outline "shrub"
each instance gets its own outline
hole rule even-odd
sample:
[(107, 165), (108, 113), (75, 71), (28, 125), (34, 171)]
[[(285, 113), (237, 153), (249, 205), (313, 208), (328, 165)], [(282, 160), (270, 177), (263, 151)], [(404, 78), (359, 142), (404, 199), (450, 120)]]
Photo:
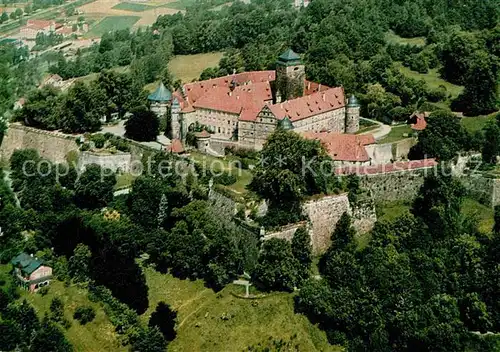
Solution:
[(86, 151), (90, 150), (90, 145), (88, 143), (84, 143), (80, 146), (80, 150), (82, 151)]
[(45, 286), (41, 288), (38, 291), (38, 292), (41, 296), (45, 296), (47, 294), (49, 290), (49, 286)]
[(234, 184), (237, 180), (236, 176), (227, 172), (222, 173), (222, 174), (215, 177), (214, 180), (215, 183), (220, 184), (227, 186)]
[(87, 306), (78, 306), (75, 311), (73, 317), (74, 319), (79, 321), (81, 325), (85, 325), (87, 323), (92, 321), (95, 317), (96, 316), (94, 308), (90, 306), (86, 305)]
[(106, 138), (103, 134), (99, 133), (92, 135), (90, 140), (94, 141), (95, 147), (100, 149), (103, 148), (106, 142)]

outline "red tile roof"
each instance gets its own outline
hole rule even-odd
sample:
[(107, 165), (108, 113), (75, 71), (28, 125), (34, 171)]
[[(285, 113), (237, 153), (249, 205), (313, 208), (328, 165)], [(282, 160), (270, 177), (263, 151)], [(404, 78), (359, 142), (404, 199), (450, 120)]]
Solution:
[(368, 175), (384, 173), (396, 172), (400, 171), (411, 170), (434, 167), (439, 163), (434, 159), (424, 159), (420, 160), (415, 160), (411, 161), (397, 162), (389, 164), (385, 164), (369, 166), (348, 166), (339, 168), (335, 170), (335, 173), (339, 175), (355, 174), (360, 175)]
[(322, 84), (306, 80), (303, 82), (305, 83), (304, 88), (304, 95), (310, 95), (319, 91), (321, 92), (330, 89), (330, 87), (323, 85)]
[(56, 30), (56, 33), (65, 35), (69, 35), (73, 33), (73, 32), (72, 28), (68, 27), (61, 27)]
[(426, 119), (425, 118), (430, 114), (423, 112), (425, 113), (415, 113), (410, 117), (410, 121), (412, 121), (411, 127), (413, 130), (420, 131), (425, 129), (427, 125)]
[(344, 91), (342, 87), (337, 87), (335, 88), (331, 88), (323, 92), (319, 92), (306, 96), (287, 101), (273, 105), (270, 108), (274, 115), (280, 120), (287, 116), (289, 117), (292, 122), (300, 120), (319, 114), (345, 107), (345, 102)]
[(26, 26), (33, 29), (37, 29), (41, 30), (48, 29), (52, 26), (56, 27), (55, 26), (55, 21), (45, 20), (28, 19)]
[(208, 131), (204, 130), (203, 131), (194, 133), (194, 136), (197, 138), (207, 138), (211, 136), (211, 135)]
[(178, 139), (173, 139), (170, 146), (168, 146), (167, 151), (172, 153), (176, 153), (177, 154), (182, 153), (185, 151), (181, 141)]
[[(315, 115), (337, 109), (345, 106), (345, 100), (343, 88), (330, 88), (313, 82), (305, 81), (305, 87), (304, 92), (307, 96), (288, 101), (281, 104), (272, 105), (272, 94), (270, 82), (275, 80), (275, 71), (253, 71), (230, 75), (213, 79), (185, 84), (182, 92), (178, 91), (173, 94), (179, 101), (182, 112), (191, 112), (198, 108), (202, 108), (226, 112), (240, 115), (240, 121), (255, 121), (259, 112), (267, 103), (275, 116), (280, 120), (286, 116), (290, 117), (291, 121), (295, 121)], [(232, 92), (231, 87), (234, 80), (236, 86)]]
[(275, 71), (252, 71), (250, 72), (246, 72), (233, 75), (229, 75), (203, 81), (189, 83), (184, 85), (184, 92), (187, 96), (189, 104), (192, 104), (198, 100), (201, 96), (210, 91), (210, 89), (218, 87), (224, 87), (229, 88), (233, 79), (238, 86), (250, 83), (252, 84), (273, 81), (275, 80)]
[(304, 132), (303, 135), (305, 138), (319, 140), (324, 146), (326, 150), (332, 159), (338, 161), (361, 162), (365, 162), (370, 160), (365, 148), (365, 145), (374, 144), (375, 140), (372, 134), (361, 135), (343, 134), (332, 132), (321, 132), (317, 133), (313, 132)]

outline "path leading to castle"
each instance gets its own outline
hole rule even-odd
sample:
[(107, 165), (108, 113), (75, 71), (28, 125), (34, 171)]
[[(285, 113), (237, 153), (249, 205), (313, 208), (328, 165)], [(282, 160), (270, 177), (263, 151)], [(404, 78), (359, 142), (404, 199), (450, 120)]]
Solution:
[(379, 125), (378, 129), (365, 132), (361, 133), (362, 134), (372, 134), (374, 137), (376, 141), (380, 140), (384, 138), (391, 132), (392, 128), (390, 125), (384, 124), (382, 122), (370, 119), (365, 118), (361, 118), (363, 119)]

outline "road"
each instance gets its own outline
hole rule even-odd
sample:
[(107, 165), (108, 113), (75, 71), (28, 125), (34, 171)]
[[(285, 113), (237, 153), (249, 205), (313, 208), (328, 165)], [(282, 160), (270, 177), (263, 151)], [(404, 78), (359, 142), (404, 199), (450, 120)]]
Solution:
[(372, 134), (374, 137), (376, 141), (378, 141), (384, 138), (391, 132), (392, 128), (390, 125), (384, 124), (382, 122), (370, 119), (364, 118), (360, 118), (362, 119), (376, 124), (380, 126), (376, 130), (372, 130), (360, 133), (363, 134)]

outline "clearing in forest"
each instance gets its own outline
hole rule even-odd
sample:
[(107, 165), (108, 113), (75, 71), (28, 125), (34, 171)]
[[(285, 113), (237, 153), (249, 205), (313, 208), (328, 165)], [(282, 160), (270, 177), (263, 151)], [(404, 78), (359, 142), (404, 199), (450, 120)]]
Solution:
[(168, 274), (161, 274), (147, 267), (145, 271), (149, 292), (149, 310), (142, 316), (145, 323), (160, 301), (164, 301), (178, 311), (177, 337), (168, 347), (169, 351), (242, 351), (259, 343), (267, 344), (273, 340), (293, 341), (299, 351), (341, 351), (338, 347), (329, 345), (324, 332), (309, 322), (305, 316), (294, 313), (293, 294), (285, 293), (271, 293), (265, 298), (254, 300), (235, 297), (233, 294), (244, 294), (244, 287), (229, 285), (218, 293), (204, 286), (203, 281), (180, 280)]
[(178, 55), (171, 59), (168, 66), (170, 71), (176, 79), (180, 79), (184, 83), (190, 82), (198, 79), (203, 70), (209, 67), (216, 67), (224, 54), (221, 52), (212, 52), (214, 53), (209, 53), (189, 55)]
[[(70, 328), (64, 331), (69, 341), (73, 346), (75, 351), (87, 351), (91, 352), (108, 351), (128, 351), (125, 347), (121, 345), (114, 327), (109, 320), (103, 308), (97, 303), (91, 302), (87, 296), (87, 290), (73, 285), (68, 287), (61, 281), (53, 280), (49, 286), (48, 293), (43, 296), (39, 293), (30, 293), (26, 291), (21, 291), (22, 294), (20, 299), (26, 299), (35, 309), (40, 320), (49, 312), (52, 299), (58, 296), (64, 303), (64, 316), (72, 323)], [(73, 319), (73, 315), (76, 308), (81, 305), (90, 305), (95, 309), (96, 315), (94, 320), (84, 325)]]

